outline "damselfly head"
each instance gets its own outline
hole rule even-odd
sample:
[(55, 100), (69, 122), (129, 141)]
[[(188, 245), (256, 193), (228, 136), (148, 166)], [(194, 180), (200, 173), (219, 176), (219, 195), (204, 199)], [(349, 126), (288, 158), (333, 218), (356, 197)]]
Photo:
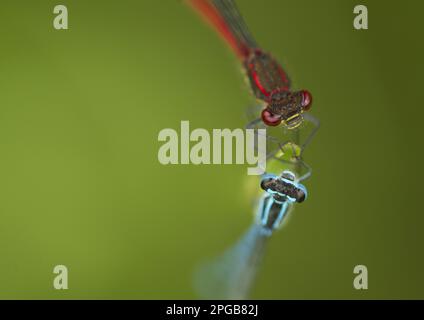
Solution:
[(276, 126), (281, 123), (287, 126), (288, 129), (293, 129), (298, 127), (303, 121), (302, 113), (310, 109), (312, 102), (312, 96), (309, 91), (305, 90), (295, 92), (285, 91), (287, 90), (277, 89), (272, 92), (268, 100), (268, 105), (262, 112), (261, 116), (264, 123), (269, 126)]
[(302, 202), (306, 199), (307, 195), (306, 189), (303, 185), (296, 182), (296, 178), (295, 174), (290, 171), (286, 170), (279, 176), (269, 175), (263, 178), (261, 182), (261, 188), (267, 192), (273, 195), (274, 199), (282, 202), (286, 201), (291, 202)]

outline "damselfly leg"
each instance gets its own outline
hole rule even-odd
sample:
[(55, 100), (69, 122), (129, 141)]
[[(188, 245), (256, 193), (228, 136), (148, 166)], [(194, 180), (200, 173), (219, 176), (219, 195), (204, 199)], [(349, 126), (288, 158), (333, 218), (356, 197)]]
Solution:
[[(264, 125), (260, 119), (256, 118), (248, 123), (247, 128), (251, 129), (266, 129), (265, 137), (267, 152), (267, 160), (277, 160), (285, 165), (289, 165), (291, 169), (297, 173), (299, 182), (306, 179), (311, 175), (311, 168), (303, 160), (303, 156), (304, 152), (318, 131), (320, 125), (319, 120), (309, 114), (303, 114), (304, 120), (302, 125), (295, 129), (288, 129), (284, 127), (269, 127)], [(256, 152), (258, 151), (258, 136), (264, 134), (260, 131), (256, 130), (254, 147)], [(248, 117), (250, 118), (254, 117), (257, 108), (248, 108)]]
[(250, 120), (246, 127), (249, 129), (267, 129), (267, 142), (270, 144), (267, 149), (267, 153), (268, 157), (272, 157), (279, 149), (283, 149), (284, 145), (288, 143), (295, 143), (299, 148), (299, 156), (302, 156), (306, 148), (311, 142), (315, 136), (320, 126), (319, 120), (312, 115), (308, 113), (301, 115), (304, 119), (302, 125), (295, 129), (288, 129), (284, 127), (279, 127), (275, 128), (264, 125), (261, 119), (255, 117), (258, 107), (248, 108), (247, 116)]

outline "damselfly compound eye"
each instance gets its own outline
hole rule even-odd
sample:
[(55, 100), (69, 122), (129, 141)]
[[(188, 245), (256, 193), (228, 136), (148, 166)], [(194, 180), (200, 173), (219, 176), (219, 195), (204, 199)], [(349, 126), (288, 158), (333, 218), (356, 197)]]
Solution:
[(270, 126), (278, 126), (281, 122), (282, 120), (280, 115), (278, 115), (274, 114), (267, 109), (264, 109), (261, 114), (262, 121), (267, 125)]
[(312, 96), (310, 92), (306, 90), (302, 90), (302, 95), (303, 97), (302, 102), (302, 106), (305, 111), (309, 110), (311, 108), (312, 104)]
[(307, 197), (307, 191), (306, 189), (302, 184), (298, 184), (298, 188), (297, 192), (296, 201), (299, 203), (303, 202)]

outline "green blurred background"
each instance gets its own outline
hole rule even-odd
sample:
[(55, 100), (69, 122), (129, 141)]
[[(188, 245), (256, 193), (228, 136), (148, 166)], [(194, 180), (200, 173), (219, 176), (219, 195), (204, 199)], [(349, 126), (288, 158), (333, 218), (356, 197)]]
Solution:
[[(54, 1), (22, 1), (2, 0), (0, 6), (0, 298), (196, 298), (192, 285), (193, 268), (201, 261), (220, 253), (237, 239), (252, 222), (252, 206), (246, 191), (246, 166), (190, 165), (162, 166), (157, 160), (158, 132), (167, 127), (179, 130), (180, 120), (189, 120), (192, 128), (237, 128), (245, 126), (245, 109), (252, 101), (239, 70), (239, 64), (222, 42), (189, 8), (179, 1), (128, 0), (114, 1), (61, 1), (69, 10), (69, 31), (57, 31), (52, 26)], [(423, 49), (422, 3), (418, 1), (282, 0), (253, 1), (241, 0), (239, 7), (259, 43), (282, 61), (297, 89), (308, 88), (314, 95), (313, 114), (321, 120), (322, 127), (305, 154), (307, 162), (314, 168), (314, 175), (307, 183), (310, 195), (308, 201), (298, 207), (287, 225), (271, 239), (252, 298), (424, 298), (423, 213), (420, 200), (423, 154), (421, 150)], [(353, 30), (353, 6), (364, 3), (369, 8), (369, 31)], [(69, 291), (53, 290), (53, 266), (65, 264), (69, 270)], [(353, 267), (365, 263), (369, 272), (369, 291), (353, 290)]]

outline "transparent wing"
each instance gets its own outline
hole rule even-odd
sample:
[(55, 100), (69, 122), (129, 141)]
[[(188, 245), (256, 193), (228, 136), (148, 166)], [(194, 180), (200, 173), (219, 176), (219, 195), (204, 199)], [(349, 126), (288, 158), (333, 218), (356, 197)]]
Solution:
[(240, 13), (236, 4), (234, 0), (210, 0), (223, 17), (230, 28), (239, 41), (251, 48), (255, 48), (258, 47), (256, 42), (249, 30), (243, 18)]
[(261, 226), (254, 224), (242, 237), (234, 246), (230, 248), (221, 256), (212, 261), (203, 264), (199, 266), (195, 273), (194, 282), (195, 289), (201, 299), (247, 299), (262, 259), (269, 233)]

